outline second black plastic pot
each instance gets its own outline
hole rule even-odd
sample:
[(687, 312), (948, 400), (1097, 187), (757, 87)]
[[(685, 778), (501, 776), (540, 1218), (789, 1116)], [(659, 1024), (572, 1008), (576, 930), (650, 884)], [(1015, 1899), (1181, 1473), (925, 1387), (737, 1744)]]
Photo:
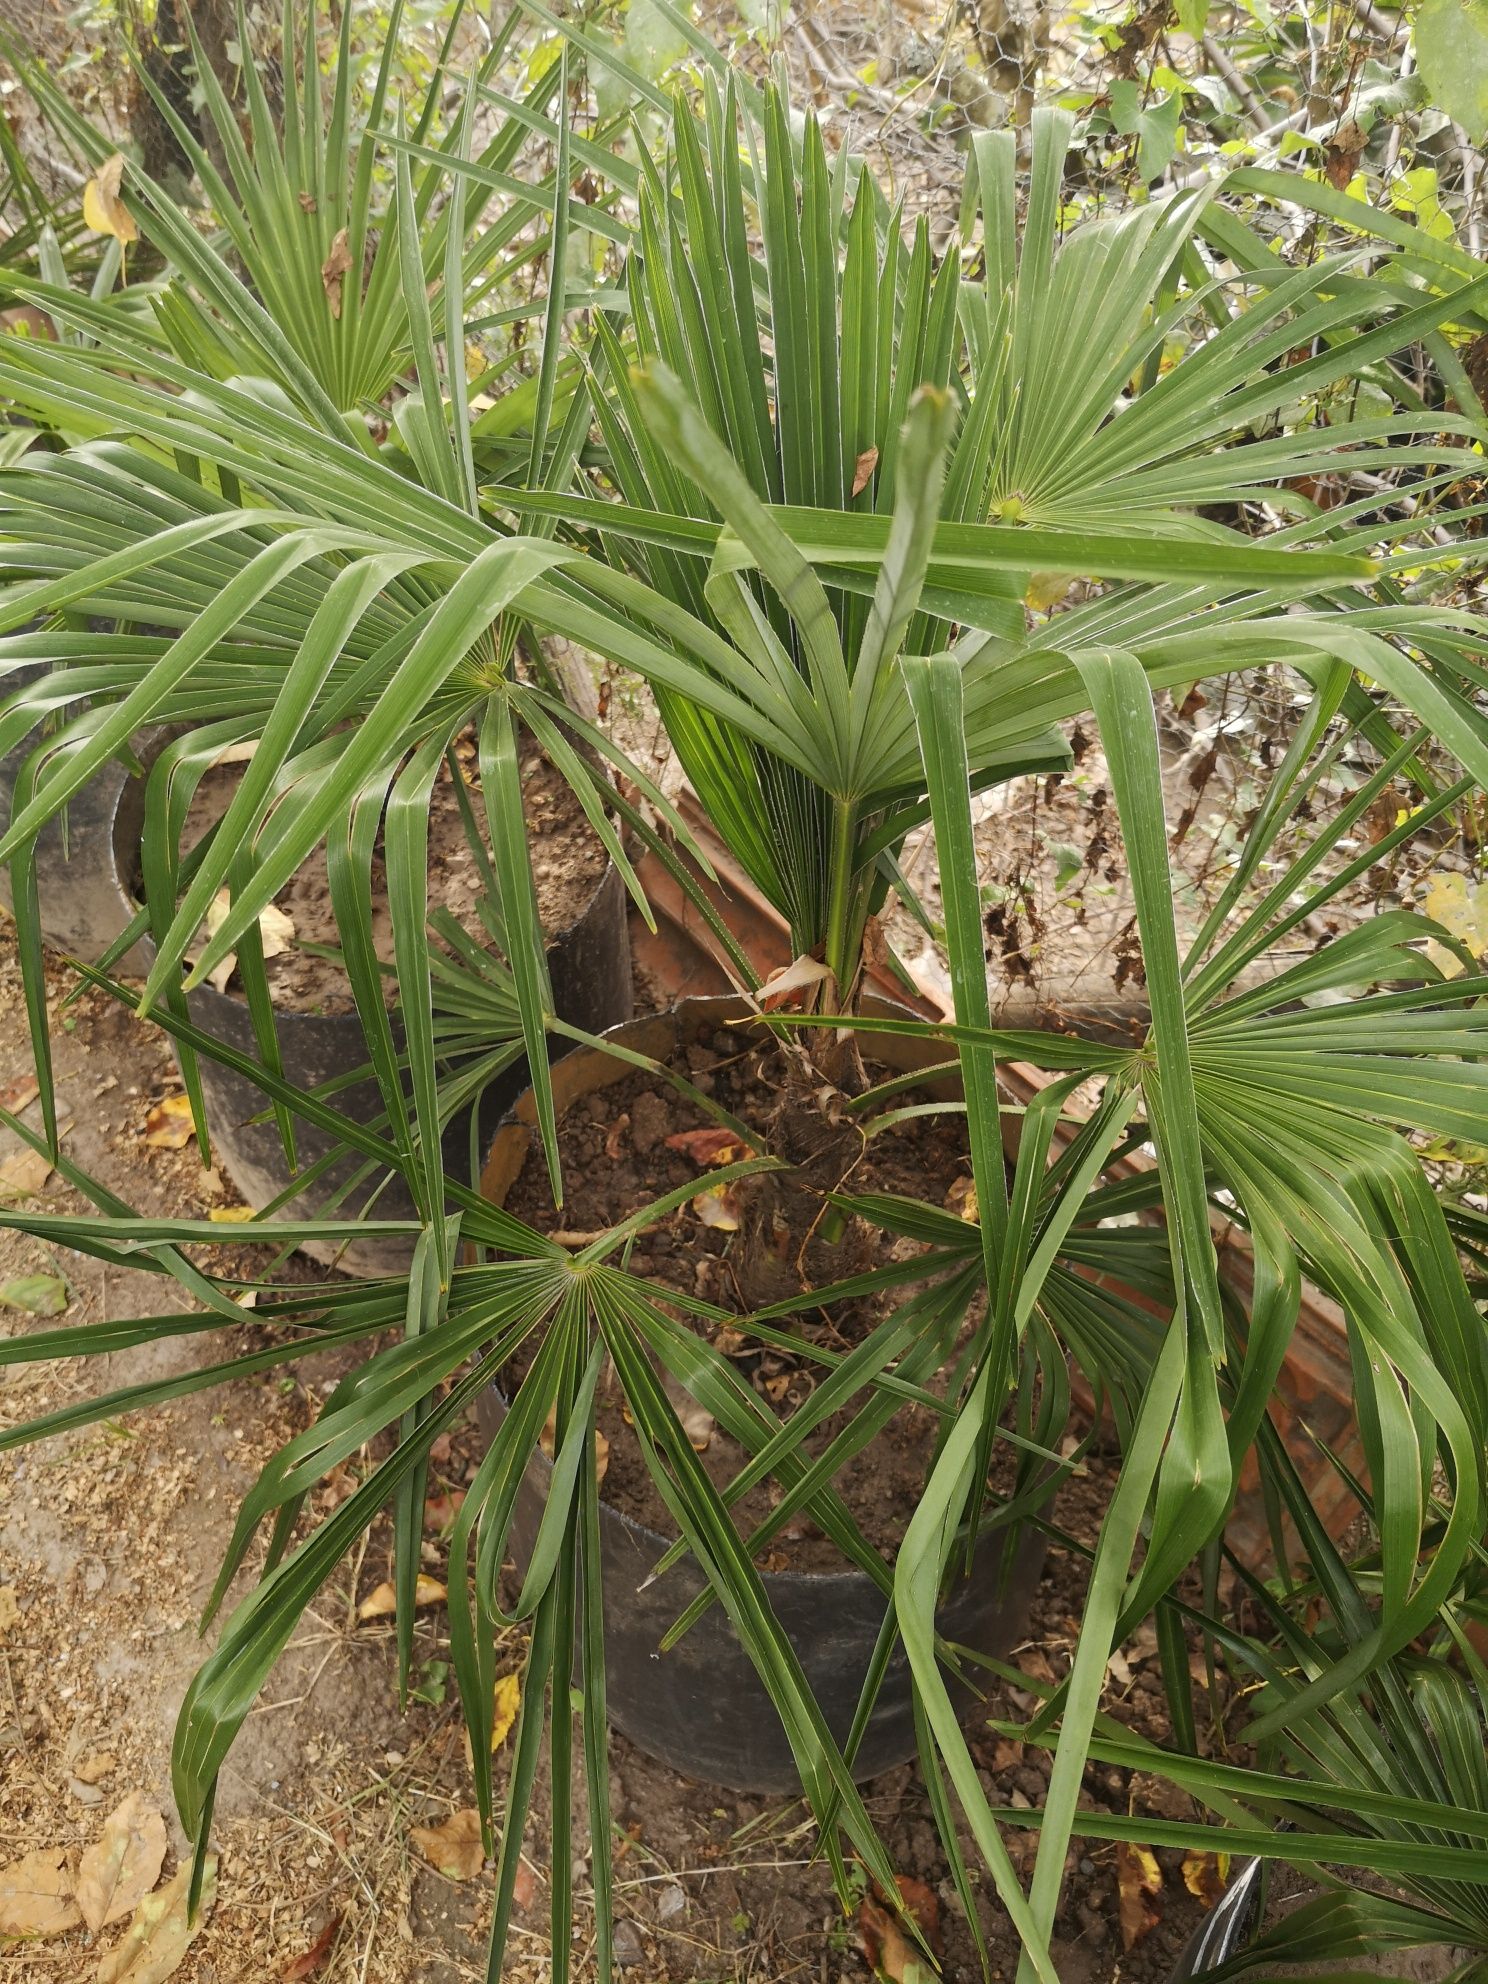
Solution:
[[(618, 871), (609, 863), (578, 919), (549, 944), (548, 963), (557, 1016), (589, 1032), (600, 1033), (628, 1016), (632, 1000), (625, 889)], [(247, 1203), (261, 1208), (291, 1182), (275, 1122), (254, 1120), (265, 1108), (263, 1093), (249, 1080), (202, 1056), (199, 1063), (213, 1145)], [(286, 1080), (305, 1091), (367, 1064), (367, 1046), (357, 1015), (280, 1012), (274, 1021)], [(203, 985), (189, 995), (190, 1018), (207, 1033), (245, 1055), (258, 1056), (251, 1017), (244, 1000)], [(304, 1251), (356, 1274), (372, 1276), (405, 1271), (412, 1257), (412, 1242), (393, 1239), (309, 1243)], [(523, 1059), (489, 1084), (476, 1108), (475, 1149), (483, 1149), (516, 1098), (528, 1085), (527, 1063)], [(413, 1201), (398, 1177), (379, 1192), (380, 1172), (354, 1187), (336, 1208), (352, 1216), (366, 1205), (370, 1218), (401, 1219), (414, 1217)], [(305, 1216), (326, 1204), (362, 1167), (364, 1160), (348, 1155), (331, 1166), (285, 1216)], [(444, 1133), (444, 1169), (456, 1178), (470, 1176), (471, 1109), (459, 1111)], [(370, 1080), (339, 1091), (334, 1099), (336, 1110), (352, 1122), (374, 1122), (383, 1109), (376, 1083)], [(334, 1146), (329, 1133), (299, 1121), (296, 1126), (296, 1156), (301, 1169), (311, 1166)]]
[[(685, 1558), (654, 1583), (647, 1582), (670, 1539), (603, 1504), (601, 1520), (607, 1699), (610, 1721), (641, 1748), (685, 1775), (739, 1791), (777, 1793), (800, 1788), (790, 1743), (750, 1660), (721, 1607), (713, 1604), (676, 1646), (662, 1654), (659, 1642), (705, 1581), (694, 1563)], [(835, 1573), (769, 1572), (760, 1574), (772, 1611), (794, 1647), (832, 1735), (841, 1744), (849, 1731), (885, 1612), (884, 1595), (861, 1571)], [(1010, 1539), (1006, 1529), (987, 1529), (973, 1551), (970, 1573), (951, 1590), (937, 1617), (944, 1638), (986, 1655), (1002, 1658), (1022, 1639), (1046, 1553), (1044, 1536), (1026, 1524)], [(901, 1645), (895, 1650), (853, 1769), (861, 1781), (909, 1760), (916, 1748), (912, 1686)], [(664, 1060), (704, 1031), (747, 1012), (742, 1001), (717, 998), (684, 1001), (670, 1013), (615, 1027), (609, 1038), (636, 1052)], [(527, 1158), (534, 1115), (529, 1091), (496, 1134), (482, 1189), (500, 1204)], [(585, 1096), (627, 1077), (631, 1069), (596, 1050), (580, 1049), (554, 1068), (555, 1100), (560, 1112)], [(512, 1544), (520, 1562), (531, 1552), (546, 1493), (548, 1465), (538, 1456), (529, 1469), (515, 1511)], [(873, 1057), (904, 1070), (944, 1059), (944, 1050), (907, 1038), (873, 1035)], [(479, 1411), (488, 1436), (505, 1416), (505, 1402), (493, 1385)], [(952, 1692), (969, 1706), (973, 1694), (952, 1681)]]
[[(124, 881), (138, 849), (144, 814), (144, 779), (116, 758), (106, 763), (68, 803), (64, 816), (50, 820), (36, 839), (35, 860), (42, 939), (50, 948), (89, 963), (96, 963), (131, 922), (135, 906)], [(40, 740), (35, 732), (0, 761), (0, 834), (11, 824), (16, 778)], [(44, 663), (8, 671), (5, 681), (11, 688), (43, 678), (51, 672)], [(136, 945), (115, 967), (128, 975), (145, 969), (141, 948)], [(12, 878), (8, 866), (0, 869), (0, 901), (12, 905)], [(151, 730), (136, 740), (136, 748), (148, 756), (163, 733)]]
[[(578, 917), (548, 942), (548, 963), (556, 1014), (572, 1025), (597, 1034), (629, 1017), (633, 1000), (626, 893), (619, 871), (609, 860)], [(267, 1101), (256, 1084), (202, 1055), (198, 1060), (212, 1146), (246, 1203), (258, 1209), (276, 1199), (292, 1181), (274, 1120), (260, 1121)], [(306, 1092), (367, 1065), (369, 1051), (356, 1013), (331, 1014), (285, 1010), (274, 1017), (284, 1079)], [(286, 1216), (311, 1217), (336, 1199), (335, 1212), (386, 1219), (412, 1219), (416, 1211), (401, 1178), (372, 1174), (343, 1193), (365, 1161), (349, 1153), (330, 1166), (286, 1210)], [(133, 889), (144, 803), (144, 780), (100, 785), (96, 808), (108, 848), (101, 861), (128, 915), (134, 911)], [(457, 1113), (444, 1133), (444, 1169), (457, 1178), (470, 1174), (470, 1152), (485, 1150), (497, 1126), (530, 1079), (523, 1059), (489, 1084), (478, 1104)], [(189, 1017), (204, 1033), (256, 1061), (258, 1044), (245, 1000), (203, 984), (188, 996)], [(413, 1257), (411, 1240), (369, 1237), (349, 1243), (309, 1242), (303, 1251), (352, 1273), (371, 1277), (405, 1272)], [(384, 1112), (378, 1087), (371, 1078), (336, 1092), (333, 1106), (350, 1122), (371, 1124)], [(296, 1122), (296, 1165), (306, 1170), (334, 1149), (335, 1138), (302, 1120)], [(145, 973), (150, 965), (148, 939), (123, 967)]]

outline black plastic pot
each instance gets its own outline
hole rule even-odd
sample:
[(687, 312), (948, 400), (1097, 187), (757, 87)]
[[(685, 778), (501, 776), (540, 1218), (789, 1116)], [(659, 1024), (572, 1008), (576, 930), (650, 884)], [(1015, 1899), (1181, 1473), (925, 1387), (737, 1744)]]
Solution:
[[(599, 1033), (625, 1019), (632, 1007), (632, 990), (624, 884), (610, 862), (579, 917), (549, 944), (548, 960), (557, 1016), (589, 1032)], [(248, 1205), (265, 1206), (291, 1182), (275, 1123), (253, 1121), (265, 1108), (263, 1093), (243, 1077), (202, 1057), (199, 1063), (213, 1145)], [(285, 1079), (307, 1090), (367, 1064), (367, 1045), (357, 1016), (288, 1012), (277, 1013), (275, 1023)], [(189, 996), (190, 1017), (204, 1032), (247, 1055), (258, 1054), (251, 1018), (245, 1001), (203, 985)], [(356, 1274), (372, 1276), (403, 1271), (412, 1259), (412, 1243), (397, 1238), (336, 1243), (310, 1242), (304, 1251)], [(524, 1060), (490, 1083), (477, 1107), (476, 1149), (482, 1149), (529, 1080)], [(376, 1194), (369, 1215), (383, 1220), (414, 1217), (413, 1201), (398, 1177), (379, 1192), (382, 1173), (357, 1185), (336, 1210), (355, 1214)], [(360, 1169), (364, 1161), (350, 1155), (329, 1168), (285, 1214), (304, 1216), (326, 1204)], [(444, 1168), (454, 1177), (470, 1175), (471, 1111), (457, 1113), (444, 1134)], [(353, 1122), (370, 1123), (383, 1112), (377, 1084), (370, 1080), (338, 1092), (336, 1110)], [(296, 1159), (306, 1169), (334, 1147), (331, 1135), (301, 1122), (296, 1124)]]
[[(633, 1001), (625, 888), (618, 872), (609, 861), (578, 918), (549, 942), (548, 959), (556, 1013), (571, 1024), (597, 1034), (629, 1017)], [(276, 1199), (291, 1181), (274, 1121), (253, 1121), (265, 1111), (265, 1097), (253, 1083), (222, 1066), (198, 1057), (214, 1157), (223, 1163), (245, 1202), (257, 1209)], [(284, 1077), (298, 1089), (310, 1089), (367, 1065), (369, 1052), (356, 1014), (336, 1014), (277, 1012), (275, 1024)], [(136, 909), (133, 890), (143, 817), (144, 779), (106, 780), (102, 773), (86, 793), (99, 826), (91, 847), (121, 908), (109, 936), (116, 935)], [(256, 1060), (259, 1048), (244, 1000), (204, 984), (188, 997), (191, 1021), (215, 1039)], [(404, 1272), (413, 1257), (411, 1241), (363, 1239), (344, 1246), (329, 1242), (307, 1242), (303, 1251), (354, 1274), (374, 1276)], [(336, 1211), (352, 1216), (369, 1204), (370, 1216), (383, 1219), (412, 1218), (416, 1210), (401, 1180), (370, 1176), (338, 1200)], [(526, 1062), (520, 1061), (489, 1085), (478, 1105), (474, 1149), (483, 1150), (512, 1103), (528, 1084)], [(362, 1168), (363, 1159), (346, 1155), (286, 1208), (286, 1216), (309, 1217), (329, 1203)], [(371, 1079), (338, 1092), (334, 1106), (350, 1122), (371, 1123), (383, 1112), (379, 1091)], [(456, 1177), (470, 1174), (471, 1112), (465, 1109), (451, 1121), (444, 1138), (444, 1168)], [(296, 1125), (296, 1156), (300, 1169), (308, 1169), (335, 1147), (331, 1135), (299, 1120)], [(145, 939), (119, 968), (143, 975), (149, 970), (151, 947)], [(50, 886), (54, 896), (70, 886), (65, 875)]]
[[(136, 907), (120, 878), (127, 875), (139, 845), (144, 813), (144, 780), (115, 759), (106, 764), (68, 804), (65, 817), (52, 820), (37, 838), (35, 855), (42, 938), (50, 948), (89, 963), (96, 963), (131, 921)], [(17, 775), (39, 741), (33, 735), (0, 761), (0, 834), (10, 826)], [(51, 672), (44, 664), (9, 672), (5, 682), (14, 688)], [(138, 944), (116, 966), (131, 976), (147, 968)], [(0, 900), (9, 908), (13, 900), (10, 869), (0, 867)], [(157, 733), (150, 732), (138, 742), (148, 751)]]
[[(792, 1750), (763, 1687), (721, 1606), (712, 1606), (674, 1649), (661, 1654), (658, 1643), (705, 1581), (690, 1559), (645, 1585), (670, 1540), (607, 1505), (601, 1507), (607, 1698), (610, 1720), (642, 1749), (685, 1775), (739, 1791), (781, 1793), (800, 1787)], [(847, 1737), (886, 1607), (878, 1588), (860, 1571), (818, 1574), (785, 1571), (761, 1575), (771, 1607), (793, 1645), (834, 1738)], [(970, 1575), (954, 1589), (938, 1615), (945, 1638), (992, 1657), (1005, 1656), (1023, 1635), (1047, 1548), (1043, 1536), (1027, 1525), (1009, 1546), (1006, 1530), (988, 1530), (976, 1544)], [(864, 1781), (911, 1758), (916, 1748), (909, 1666), (900, 1646), (893, 1656), (853, 1769)], [(700, 1033), (748, 1010), (735, 998), (685, 1000), (671, 1012), (614, 1028), (609, 1038), (628, 1048), (663, 1060)], [(529, 1091), (497, 1132), (483, 1182), (485, 1194), (500, 1204), (519, 1173), (532, 1141), (533, 1108)], [(629, 1068), (596, 1050), (577, 1050), (553, 1070), (558, 1110), (629, 1075)], [(523, 1484), (514, 1517), (513, 1548), (524, 1562), (533, 1545), (547, 1489), (548, 1465), (536, 1456)], [(945, 1056), (915, 1040), (873, 1035), (873, 1057), (905, 1070)], [(507, 1409), (494, 1385), (481, 1402), (480, 1417), (489, 1436)]]

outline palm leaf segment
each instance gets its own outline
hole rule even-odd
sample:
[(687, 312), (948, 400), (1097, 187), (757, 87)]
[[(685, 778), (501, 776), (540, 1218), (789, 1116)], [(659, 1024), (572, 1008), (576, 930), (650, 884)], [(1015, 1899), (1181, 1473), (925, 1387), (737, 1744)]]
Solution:
[[(1176, 594), (1179, 636), (1248, 581), (1249, 547), (1198, 511), (1266, 499), (1339, 448), (1369, 447), (1383, 468), (1421, 461), (1420, 421), (1404, 416), (1266, 436), (1297, 385), (1320, 392), (1385, 361), (1440, 313), (1382, 290), (1367, 330), (1344, 262), (1248, 278), (1253, 293), (1235, 297), (1202, 252), (1208, 193), (1190, 194), (1057, 238), (1067, 118), (1040, 119), (1026, 221), (1018, 229), (1011, 140), (979, 139), (964, 219), (980, 214), (981, 249), (968, 278), (955, 245), (936, 265), (923, 221), (909, 240), (869, 173), (843, 156), (830, 165), (813, 118), (797, 143), (785, 99), (770, 89), (753, 115), (710, 82), (704, 121), (675, 108), (669, 155), (639, 175), (639, 220), (625, 271), (629, 316), (600, 317), (592, 357), (604, 474), (620, 507), (550, 497), (549, 513), (592, 525), (597, 543), (674, 609), (665, 622), (643, 593), (616, 594), (629, 612), (690, 643), (696, 664), (770, 713), (795, 741), (786, 754), (694, 695), (657, 682), (669, 736), (707, 809), (762, 891), (791, 921), (797, 952), (827, 952), (840, 987), (851, 988), (866, 918), (882, 899), (897, 842), (927, 807), (897, 654), (940, 651), (967, 621), (985, 638), (963, 649), (971, 776), (977, 783), (1059, 759), (1047, 722), (1086, 703), (1079, 679), (1019, 681), (1027, 574), (1062, 557), (1069, 572), (1109, 575), (1147, 539), (1156, 563), (1137, 577), (1180, 576), (1207, 553), (1211, 595)], [(1271, 572), (1300, 591), (1327, 575), (1302, 557)], [(1014, 554), (961, 591), (968, 567), (994, 550)], [(1311, 345), (1305, 381), (1279, 366)], [(942, 404), (907, 420), (921, 388)]]

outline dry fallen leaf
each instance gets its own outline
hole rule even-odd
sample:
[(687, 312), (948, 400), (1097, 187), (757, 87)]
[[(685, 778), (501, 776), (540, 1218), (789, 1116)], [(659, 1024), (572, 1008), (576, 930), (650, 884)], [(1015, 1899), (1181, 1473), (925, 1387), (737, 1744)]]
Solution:
[(790, 965), (772, 972), (766, 980), (759, 1001), (760, 1009), (767, 1012), (778, 1009), (787, 1002), (794, 1002), (795, 996), (831, 976), (829, 969), (824, 963), (809, 956), (796, 957)]
[(40, 1191), (50, 1177), (54, 1167), (46, 1155), (29, 1147), (13, 1153), (0, 1164), (0, 1195), (7, 1199), (33, 1195)]
[(666, 1147), (681, 1152), (700, 1165), (725, 1165), (753, 1155), (752, 1149), (731, 1130), (721, 1127), (708, 1127), (677, 1133), (666, 1138)]
[(1181, 1869), (1182, 1877), (1187, 1890), (1204, 1904), (1206, 1909), (1214, 1907), (1224, 1894), (1228, 1872), (1229, 1854), (1190, 1850), (1184, 1854)]
[(99, 1783), (112, 1774), (117, 1765), (117, 1757), (111, 1752), (94, 1752), (85, 1756), (74, 1766), (73, 1775), (84, 1784), (91, 1785)]
[(1154, 1856), (1148, 1848), (1125, 1841), (1118, 1841), (1114, 1847), (1118, 1889), (1118, 1915), (1123, 1947), (1128, 1952), (1159, 1923), (1162, 1914), (1154, 1905), (1162, 1891), (1162, 1875)]
[(672, 1374), (666, 1373), (664, 1380), (664, 1390), (682, 1429), (695, 1451), (700, 1453), (707, 1450), (716, 1429), (716, 1419)]
[(721, 1186), (702, 1193), (691, 1199), (691, 1210), (704, 1226), (727, 1232), (738, 1231), (741, 1223), (742, 1211), (738, 1195), (727, 1186)]
[(84, 224), (93, 231), (111, 235), (125, 245), (139, 240), (138, 226), (122, 201), (121, 190), (125, 159), (123, 153), (114, 153), (85, 185), (83, 204)]
[(850, 494), (855, 498), (865, 490), (878, 464), (880, 453), (878, 447), (871, 447), (858, 455), (855, 462), (854, 473)]
[(13, 1585), (0, 1586), (0, 1636), (5, 1635), (19, 1620), (19, 1609)]
[[(906, 1932), (899, 1919), (876, 1894), (865, 1896), (858, 1914), (858, 1928), (865, 1956), (878, 1977), (888, 1984), (932, 1984), (933, 1972), (931, 1965)], [(911, 1877), (898, 1876), (897, 1883), (903, 1904), (933, 1953), (940, 1954), (941, 1944), (938, 1898), (925, 1883)]]
[[(295, 932), (293, 920), (271, 902), (261, 912), (258, 918), (258, 932), (263, 955), (266, 961), (281, 955), (293, 944)], [(202, 928), (208, 941), (217, 934), (230, 913), (232, 902), (230, 891), (225, 888), (218, 892), (209, 906)], [(237, 967), (237, 952), (229, 951), (208, 974), (208, 981), (217, 991), (225, 993)]]
[(341, 316), (343, 280), (352, 267), (347, 230), (343, 227), (336, 234), (321, 269), (321, 279), (332, 317), (337, 319)]
[(947, 1209), (955, 1212), (962, 1221), (974, 1225), (979, 1223), (979, 1207), (975, 1183), (971, 1176), (956, 1179), (947, 1191), (944, 1202)]
[(83, 1852), (77, 1877), (76, 1900), (87, 1926), (95, 1933), (108, 1924), (125, 1919), (154, 1887), (164, 1862), (167, 1838), (163, 1816), (149, 1806), (142, 1792), (132, 1792), (106, 1820), (101, 1838)]
[(313, 1975), (332, 1951), (341, 1926), (342, 1916), (338, 1913), (333, 1915), (308, 1949), (301, 1954), (285, 1963), (280, 1972), (282, 1984), (297, 1984)]
[(609, 1462), (610, 1446), (606, 1436), (596, 1428), (594, 1436), (596, 1471), (596, 1485), (602, 1484), (606, 1476)]
[(491, 1750), (495, 1752), (505, 1741), (513, 1726), (520, 1708), (521, 1698), (520, 1675), (514, 1671), (496, 1679), (494, 1691)]
[[(1426, 916), (1440, 923), (1477, 958), (1483, 957), (1488, 948), (1488, 886), (1455, 872), (1433, 876), (1428, 886), (1421, 906)], [(1433, 940), (1426, 946), (1426, 954), (1447, 977), (1459, 975), (1464, 968), (1461, 959)]]
[[(389, 1617), (396, 1614), (396, 1594), (392, 1582), (383, 1582), (358, 1606), (357, 1619), (363, 1622)], [(416, 1581), (415, 1604), (419, 1609), (443, 1604), (447, 1597), (446, 1585), (420, 1572)]]
[(447, 1532), (452, 1526), (465, 1500), (465, 1490), (457, 1490), (426, 1498), (424, 1513), (424, 1529), (437, 1535)]
[(209, 1209), (208, 1216), (210, 1222), (227, 1224), (249, 1222), (255, 1217), (254, 1208), (246, 1205), (237, 1205), (225, 1207), (216, 1207)]
[(217, 1857), (209, 1854), (205, 1862), (199, 1910), (194, 1920), (190, 1918), (189, 1903), (192, 1867), (188, 1859), (166, 1885), (141, 1901), (120, 1942), (100, 1959), (96, 1984), (161, 1984), (177, 1969), (206, 1919), (215, 1898)]
[(0, 1937), (37, 1939), (61, 1934), (79, 1925), (82, 1917), (74, 1899), (74, 1875), (64, 1848), (58, 1847), (35, 1850), (0, 1871)]
[(478, 1812), (472, 1808), (455, 1812), (441, 1827), (411, 1827), (410, 1838), (417, 1851), (437, 1870), (453, 1880), (468, 1880), (480, 1872), (485, 1858)]
[(13, 1114), (21, 1114), (39, 1094), (39, 1084), (33, 1076), (22, 1076), (0, 1086), (0, 1107)]
[(183, 1094), (168, 1097), (147, 1112), (144, 1142), (151, 1148), (181, 1149), (196, 1135), (189, 1098)]
[(517, 1909), (524, 1911), (531, 1906), (536, 1897), (537, 1885), (536, 1877), (529, 1863), (524, 1858), (519, 1860), (513, 1883), (513, 1900)]

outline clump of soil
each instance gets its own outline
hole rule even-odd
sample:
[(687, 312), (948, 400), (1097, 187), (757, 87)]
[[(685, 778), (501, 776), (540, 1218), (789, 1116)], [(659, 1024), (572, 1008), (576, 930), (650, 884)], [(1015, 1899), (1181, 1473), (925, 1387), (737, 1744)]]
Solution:
[[(739, 1217), (735, 1194), (712, 1187), (707, 1159), (688, 1135), (718, 1128), (695, 1101), (652, 1073), (637, 1071), (574, 1103), (559, 1123), (559, 1144), (567, 1208), (555, 1213), (540, 1152), (532, 1147), (505, 1201), (510, 1211), (544, 1232), (572, 1231), (579, 1207), (585, 1232), (607, 1229), (670, 1191), (695, 1184), (697, 1195), (639, 1234), (627, 1266), (663, 1300), (671, 1289), (740, 1315), (750, 1310), (737, 1276), (741, 1231), (709, 1220)], [(840, 1354), (864, 1336), (910, 1291), (902, 1286), (875, 1298), (813, 1309), (808, 1295), (789, 1325), (802, 1336), (802, 1355), (763, 1345), (745, 1330), (688, 1317), (775, 1412), (786, 1419), (808, 1399), (823, 1368), (809, 1353), (813, 1343)], [(941, 1422), (933, 1409), (908, 1405), (834, 1479), (870, 1543), (891, 1560), (920, 1496)], [(885, 1129), (869, 1139), (842, 1189), (958, 1204), (970, 1182), (963, 1116), (926, 1116)], [(722, 1025), (678, 1049), (672, 1064), (689, 1082), (748, 1125), (769, 1119), (774, 1061), (745, 1030)], [(666, 1535), (672, 1526), (625, 1413), (618, 1385), (600, 1395), (598, 1425), (609, 1444), (604, 1500), (639, 1522)], [(793, 1518), (760, 1560), (762, 1570), (842, 1570), (836, 1549), (804, 1515)], [(922, 1245), (857, 1221), (832, 1251), (844, 1257), (832, 1279), (919, 1255)], [(725, 1488), (749, 1456), (704, 1414), (693, 1442), (715, 1484)], [(735, 1504), (735, 1520), (746, 1535), (778, 1505), (779, 1486), (764, 1481)], [(850, 1407), (808, 1437), (808, 1450), (819, 1453), (854, 1415)], [(685, 1425), (696, 1409), (679, 1397)], [(914, 1090), (895, 1105), (927, 1099)]]
[[(525, 737), (521, 763), (525, 819), (540, 917), (545, 930), (555, 938), (578, 921), (603, 876), (607, 856), (572, 789), (530, 738)], [(285, 1011), (343, 1014), (355, 1010), (349, 984), (339, 963), (302, 946), (338, 947), (324, 846), (318, 846), (274, 900), (293, 925), (294, 941), (266, 964), (274, 1006)], [(431, 794), (428, 853), (428, 907), (448, 909), (483, 948), (492, 941), (478, 914), (484, 882), (446, 760)], [(243, 777), (241, 765), (213, 766), (196, 789), (182, 836), (182, 852), (188, 852), (224, 817)], [(373, 934), (377, 957), (391, 963), (395, 951), (380, 836), (372, 866)], [(491, 856), (472, 737), (462, 736), (455, 746), (487, 860)]]

